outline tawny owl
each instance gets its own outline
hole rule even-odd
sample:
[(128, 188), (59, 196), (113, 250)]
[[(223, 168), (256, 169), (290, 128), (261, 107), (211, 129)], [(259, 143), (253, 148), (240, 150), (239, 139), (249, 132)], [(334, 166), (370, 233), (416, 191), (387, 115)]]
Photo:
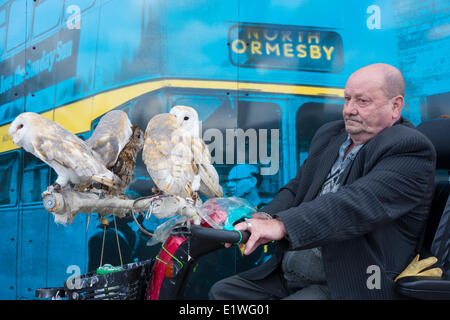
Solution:
[(89, 185), (94, 180), (111, 187), (120, 184), (120, 179), (110, 171), (106, 167), (99, 155), (89, 147), (87, 143), (58, 124), (38, 114), (31, 112), (26, 112), (21, 114), (12, 122), (8, 131), (12, 138), (14, 143), (37, 157), (54, 169), (58, 176), (55, 183), (64, 189), (68, 184), (81, 185)]
[(142, 157), (152, 179), (159, 189), (166, 193), (186, 198), (196, 198), (198, 191), (209, 198), (224, 196), (219, 182), (219, 178), (215, 169), (212, 165), (209, 151), (199, 135), (199, 125), (198, 114), (193, 108), (185, 106), (176, 106), (171, 109), (169, 114), (158, 114), (150, 120), (145, 131), (145, 140)]

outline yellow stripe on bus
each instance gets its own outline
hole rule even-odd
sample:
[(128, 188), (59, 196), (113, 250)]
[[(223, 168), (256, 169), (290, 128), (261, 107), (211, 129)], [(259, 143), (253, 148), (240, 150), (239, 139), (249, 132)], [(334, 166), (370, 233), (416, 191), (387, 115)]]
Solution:
[[(261, 93), (268, 93), (317, 96), (328, 96), (343, 97), (343, 89), (322, 87), (294, 85), (256, 83), (212, 80), (163, 79), (165, 80), (150, 81), (100, 93), (92, 97), (86, 98), (43, 113), (42, 115), (57, 122), (71, 132), (77, 134), (91, 130), (91, 122), (109, 111), (141, 95), (167, 87), (209, 89), (256, 92)], [(8, 134), (9, 124), (0, 126), (0, 153), (19, 148), (13, 144), (11, 137)]]

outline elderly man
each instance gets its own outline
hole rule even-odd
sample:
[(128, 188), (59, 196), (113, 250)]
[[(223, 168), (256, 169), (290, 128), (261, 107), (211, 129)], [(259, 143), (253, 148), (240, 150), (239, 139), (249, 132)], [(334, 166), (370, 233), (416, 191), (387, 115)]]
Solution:
[(404, 102), (404, 81), (400, 71), (392, 66), (384, 64), (374, 64), (359, 69), (350, 76), (345, 87), (345, 102), (343, 110), (343, 120), (327, 123), (318, 130), (311, 142), (308, 158), (299, 170), (297, 176), (281, 189), (275, 198), (266, 206), (252, 218), (234, 227), (239, 230), (249, 230), (251, 234), (243, 253), (250, 254), (259, 245), (278, 239), (278, 249), (271, 259), (259, 267), (220, 281), (213, 286), (209, 294), (212, 299), (390, 299), (399, 298), (394, 289), (394, 279), (408, 264), (413, 258), (427, 219), (432, 197), (436, 154), (431, 142), (414, 128), (412, 124), (400, 116)]

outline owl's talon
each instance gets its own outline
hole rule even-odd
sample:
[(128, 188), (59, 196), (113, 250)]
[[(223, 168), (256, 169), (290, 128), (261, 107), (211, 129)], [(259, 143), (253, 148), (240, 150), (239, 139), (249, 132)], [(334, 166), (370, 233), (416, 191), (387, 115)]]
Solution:
[(197, 203), (197, 202), (200, 198), (197, 192), (194, 192), (193, 196), (192, 197), (193, 202), (194, 200), (194, 204)]
[(62, 190), (61, 184), (60, 186), (58, 183), (55, 183), (47, 187), (47, 192), (50, 193), (54, 192), (54, 191), (58, 192)]

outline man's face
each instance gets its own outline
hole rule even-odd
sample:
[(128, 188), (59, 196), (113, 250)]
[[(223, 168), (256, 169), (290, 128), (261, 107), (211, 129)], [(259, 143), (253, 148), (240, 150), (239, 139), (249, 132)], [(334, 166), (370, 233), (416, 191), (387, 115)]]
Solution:
[(255, 183), (254, 182), (255, 178), (253, 177), (244, 177), (242, 178), (232, 179), (228, 179), (226, 187), (229, 192), (231, 196), (241, 197), (248, 193), (255, 187)]
[(346, 130), (354, 142), (358, 144), (366, 142), (384, 129), (392, 125), (397, 114), (398, 110), (394, 108), (391, 100), (387, 98), (384, 89), (383, 91), (384, 81), (381, 75), (373, 71), (363, 70), (359, 70), (350, 76), (346, 84), (344, 94), (345, 98), (345, 102), (343, 110), (343, 116), (345, 123)]
[(256, 186), (257, 180), (252, 174), (248, 166), (246, 165), (237, 165), (231, 169), (228, 175), (228, 179), (226, 185), (227, 190), (229, 194), (228, 195), (239, 197), (243, 197), (252, 190)]

